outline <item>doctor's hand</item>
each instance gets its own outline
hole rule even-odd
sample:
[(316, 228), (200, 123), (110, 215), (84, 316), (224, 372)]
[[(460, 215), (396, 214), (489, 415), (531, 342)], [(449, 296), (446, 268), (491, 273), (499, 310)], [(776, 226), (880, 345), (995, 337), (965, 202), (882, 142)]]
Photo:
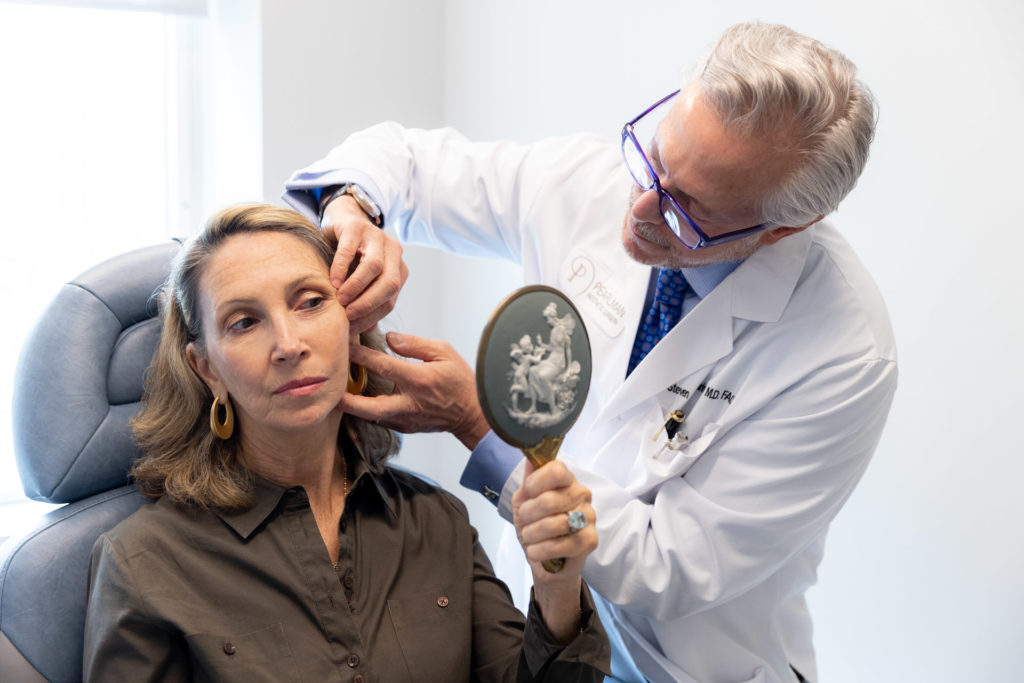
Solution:
[(337, 240), (337, 249), (330, 273), (331, 281), (338, 290), (339, 301), (347, 309), (352, 329), (359, 332), (370, 330), (394, 309), (400, 291), (408, 277), (408, 269), (402, 258), (402, 245), (371, 222), (352, 197), (342, 196), (330, 202), (325, 210), (321, 228), (325, 234)]
[(395, 385), (391, 394), (371, 397), (346, 394), (339, 405), (345, 412), (403, 433), (435, 432), (440, 431), (450, 432), (468, 448), (473, 449), (489, 430), (477, 397), (475, 375), (469, 365), (448, 343), (390, 331), (386, 336), (389, 347), (397, 354), (414, 360), (406, 360), (358, 345), (350, 346), (350, 362), (358, 364)]
[[(512, 497), (513, 519), (517, 535), (532, 569), (534, 580), (534, 594), (548, 628), (560, 642), (568, 642), (579, 630), (581, 575), (586, 558), (599, 545), (595, 528), (596, 514), (591, 505), (591, 491), (579, 482), (563, 462), (556, 460), (538, 468), (526, 461), (523, 484)], [(587, 524), (574, 533), (569, 526), (569, 512), (583, 513)], [(542, 561), (565, 557), (564, 567), (558, 573), (550, 573), (542, 567)]]

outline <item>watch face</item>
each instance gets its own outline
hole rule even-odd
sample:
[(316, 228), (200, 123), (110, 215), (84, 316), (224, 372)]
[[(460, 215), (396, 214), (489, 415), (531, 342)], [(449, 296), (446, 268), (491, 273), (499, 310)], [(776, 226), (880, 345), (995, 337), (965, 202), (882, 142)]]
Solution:
[(350, 184), (345, 191), (352, 196), (367, 215), (377, 223), (381, 215), (381, 210), (367, 193), (358, 185)]
[(477, 359), (477, 387), (482, 409), (489, 424), (496, 434), (511, 445), (521, 448), (536, 446), (546, 437), (561, 437), (569, 430), (581, 411), (588, 393), (591, 375), (591, 354), (586, 328), (576, 308), (560, 291), (547, 286), (529, 286), (513, 292), (494, 312), (483, 333)]

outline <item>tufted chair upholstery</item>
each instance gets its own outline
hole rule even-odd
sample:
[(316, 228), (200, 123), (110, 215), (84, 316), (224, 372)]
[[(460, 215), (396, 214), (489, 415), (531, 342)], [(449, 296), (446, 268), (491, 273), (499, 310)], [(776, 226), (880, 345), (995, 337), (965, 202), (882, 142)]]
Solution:
[(127, 481), (127, 472), (136, 452), (128, 421), (139, 409), (143, 377), (159, 338), (160, 324), (153, 295), (166, 278), (180, 244), (175, 241), (126, 253), (96, 266), (64, 286), (50, 305), (23, 349), (16, 372), (13, 417), (15, 454), (26, 495), (35, 500), (67, 504), (47, 514), (32, 532), (7, 539), (0, 548), (0, 682), (80, 681), (89, 556), (95, 539), (145, 502)]

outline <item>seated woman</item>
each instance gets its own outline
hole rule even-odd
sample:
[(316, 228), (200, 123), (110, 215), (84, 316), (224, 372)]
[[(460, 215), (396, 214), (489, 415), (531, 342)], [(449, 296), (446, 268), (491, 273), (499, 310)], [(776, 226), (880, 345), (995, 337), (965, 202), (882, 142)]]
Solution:
[[(92, 558), (84, 663), (85, 681), (188, 680), (265, 681), (338, 681), (602, 680), (610, 648), (580, 575), (585, 557), (598, 545), (588, 491), (559, 462), (531, 472), (515, 500), (518, 532), (534, 568), (535, 588), (527, 618), (517, 611), (504, 584), (495, 577), (461, 503), (454, 496), (385, 463), (399, 443), (391, 431), (342, 413), (339, 403), (345, 391), (381, 393), (391, 389), (384, 380), (349, 368), (349, 343), (358, 343), (327, 274), (335, 251), (317, 229), (298, 213), (261, 204), (223, 210), (179, 255), (168, 281), (161, 341), (147, 376), (143, 410), (133, 426), (143, 454), (132, 470), (139, 488), (156, 503), (147, 505), (98, 540)], [(568, 534), (567, 513), (583, 511), (589, 523), (580, 533)], [(545, 573), (539, 561), (565, 556), (562, 572)], [(383, 348), (379, 335), (362, 335), (362, 343)]]

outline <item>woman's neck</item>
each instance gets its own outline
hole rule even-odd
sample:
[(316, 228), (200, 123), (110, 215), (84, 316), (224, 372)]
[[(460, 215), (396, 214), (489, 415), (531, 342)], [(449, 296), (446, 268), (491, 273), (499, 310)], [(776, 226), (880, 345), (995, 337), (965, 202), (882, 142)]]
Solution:
[(244, 432), (241, 447), (242, 461), (246, 468), (264, 478), (277, 484), (288, 487), (302, 486), (312, 502), (323, 505), (332, 498), (331, 492), (341, 484), (344, 477), (339, 461), (337, 438), (341, 417), (329, 420), (305, 431), (281, 433), (271, 433), (255, 430)]
[(349, 487), (348, 470), (343, 453), (339, 454), (337, 439), (341, 417), (309, 430), (282, 435), (257, 433), (243, 440), (241, 451), (243, 464), (251, 471), (276, 484), (289, 487), (300, 486), (304, 489), (330, 561), (337, 562), (339, 552), (338, 525), (343, 512)]

